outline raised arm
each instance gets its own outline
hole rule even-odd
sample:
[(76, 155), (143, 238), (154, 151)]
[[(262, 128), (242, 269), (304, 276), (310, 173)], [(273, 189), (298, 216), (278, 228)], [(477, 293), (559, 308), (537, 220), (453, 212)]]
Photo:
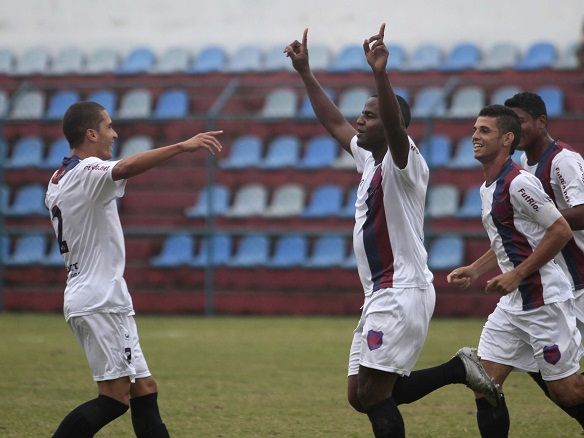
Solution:
[(385, 26), (384, 22), (377, 34), (364, 41), (363, 46), (367, 61), (372, 69), (375, 79), (378, 97), (380, 115), (384, 128), (385, 134), (393, 160), (398, 167), (402, 170), (408, 164), (409, 145), (409, 141), (399, 105), (392, 87), (389, 80), (386, 70), (389, 53), (383, 42)]
[(305, 29), (303, 35), (301, 43), (296, 40), (287, 46), (284, 50), (287, 56), (291, 58), (294, 69), (298, 72), (302, 80), (316, 115), (319, 121), (344, 149), (351, 153), (350, 146), (350, 141), (357, 131), (344, 117), (323, 89), (311, 71), (309, 63), (307, 40), (308, 29)]
[(116, 163), (112, 171), (112, 178), (115, 180), (127, 179), (140, 174), (183, 152), (193, 152), (199, 149), (206, 149), (212, 154), (222, 150), (222, 145), (216, 137), (224, 131), (211, 131), (198, 134), (187, 140), (172, 145), (166, 146), (143, 152), (137, 154), (123, 159)]

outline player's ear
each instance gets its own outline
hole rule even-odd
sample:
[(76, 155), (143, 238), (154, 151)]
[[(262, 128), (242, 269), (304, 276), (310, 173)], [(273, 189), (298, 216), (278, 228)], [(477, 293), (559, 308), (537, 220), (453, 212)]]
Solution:
[(87, 129), (85, 133), (85, 135), (88, 140), (93, 142), (97, 140), (97, 132), (93, 129)]

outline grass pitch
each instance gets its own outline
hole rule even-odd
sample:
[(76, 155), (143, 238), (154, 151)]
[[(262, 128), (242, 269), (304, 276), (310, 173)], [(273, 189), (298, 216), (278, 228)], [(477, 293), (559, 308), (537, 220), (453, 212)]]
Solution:
[[(159, 400), (161, 411), (172, 437), (372, 437), (367, 417), (353, 412), (346, 401), (346, 364), (349, 345), (357, 316), (353, 318), (159, 317), (137, 316), (142, 347), (159, 385)], [(65, 414), (80, 403), (94, 397), (96, 393), (84, 356), (61, 315), (1, 314), (0, 319), (0, 437), (49, 437)], [(462, 385), (450, 385), (413, 404), (400, 406), (408, 437), (458, 437), (479, 436), (475, 418), (475, 407), (472, 393)], [(506, 384), (506, 395), (511, 417), (511, 437), (537, 436), (554, 438), (579, 436), (580, 430), (576, 422), (552, 404), (526, 375), (513, 372)], [(435, 365), (449, 359), (461, 345), (476, 345), (483, 321), (462, 319), (451, 320), (437, 319), (432, 322), (426, 344), (417, 368)], [(133, 437), (130, 416), (126, 414), (101, 430), (98, 437)]]

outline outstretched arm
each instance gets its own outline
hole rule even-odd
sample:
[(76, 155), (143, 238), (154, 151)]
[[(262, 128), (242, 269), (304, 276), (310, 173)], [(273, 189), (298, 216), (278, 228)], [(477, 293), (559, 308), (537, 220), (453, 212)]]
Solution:
[(396, 165), (401, 169), (405, 168), (408, 162), (409, 146), (409, 141), (400, 108), (386, 72), (386, 68), (389, 54), (387, 49), (383, 42), (385, 27), (384, 23), (377, 34), (364, 41), (363, 46), (366, 57), (369, 64), (373, 71), (377, 89), (380, 115), (384, 127), (385, 135), (389, 145), (389, 150)]
[(112, 170), (112, 176), (113, 180), (127, 179), (140, 174), (183, 152), (193, 152), (199, 149), (206, 149), (212, 154), (222, 150), (222, 145), (216, 137), (224, 131), (211, 131), (198, 134), (189, 139), (182, 142), (139, 153), (119, 161)]
[(316, 115), (319, 121), (344, 149), (351, 153), (350, 146), (350, 142), (352, 138), (356, 133), (356, 129), (347, 121), (336, 106), (327, 95), (311, 71), (309, 63), (307, 41), (307, 37), (308, 29), (305, 29), (303, 35), (301, 43), (296, 40), (287, 46), (284, 50), (287, 56), (291, 58), (294, 69), (298, 72), (303, 82)]

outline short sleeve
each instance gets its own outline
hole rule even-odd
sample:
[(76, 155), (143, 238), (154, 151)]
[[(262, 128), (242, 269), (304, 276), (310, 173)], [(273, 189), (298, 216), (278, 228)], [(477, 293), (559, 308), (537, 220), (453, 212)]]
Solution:
[(424, 181), (428, 178), (429, 170), (425, 161), (419, 150), (411, 138), (408, 137), (409, 141), (409, 149), (407, 165), (402, 169), (397, 167), (391, 158), (391, 154), (389, 151), (387, 159), (391, 160), (396, 172), (410, 185), (413, 186), (418, 185), (420, 181)]
[(123, 197), (125, 188), (125, 180), (114, 181), (112, 175), (112, 170), (118, 161), (105, 161), (92, 157), (82, 161), (79, 165), (81, 166), (80, 171), (80, 183), (82, 184), (84, 191), (90, 199), (97, 203), (105, 203), (109, 202), (117, 197)]
[(561, 217), (561, 214), (555, 206), (553, 202), (545, 192), (539, 180), (534, 176), (525, 172), (521, 172), (511, 183), (509, 191), (510, 195), (511, 203), (517, 213), (526, 219), (534, 222), (546, 229)]
[(584, 160), (580, 154), (575, 153), (571, 154), (560, 155), (554, 162), (551, 172), (551, 177), (557, 186), (563, 197), (566, 203), (569, 207), (573, 207), (584, 204)]

